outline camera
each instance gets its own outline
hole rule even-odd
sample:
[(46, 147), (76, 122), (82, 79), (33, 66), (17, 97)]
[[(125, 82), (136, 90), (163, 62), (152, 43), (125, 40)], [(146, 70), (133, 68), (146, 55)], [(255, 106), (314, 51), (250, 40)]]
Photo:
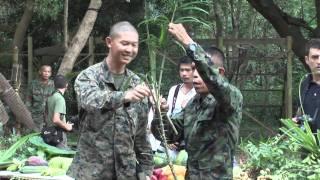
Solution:
[(297, 116), (296, 120), (297, 118), (297, 121), (298, 124), (303, 124), (304, 121), (306, 121), (310, 123), (313, 123), (313, 118), (312, 118), (308, 115), (304, 114), (306, 115)]

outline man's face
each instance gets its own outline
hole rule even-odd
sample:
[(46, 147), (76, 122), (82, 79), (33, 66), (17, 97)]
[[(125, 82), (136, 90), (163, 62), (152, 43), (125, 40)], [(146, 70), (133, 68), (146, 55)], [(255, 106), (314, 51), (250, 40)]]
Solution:
[(320, 75), (320, 49), (311, 48), (309, 51), (309, 52), (308, 56), (305, 56), (305, 61), (306, 63), (309, 67), (312, 73), (315, 74)]
[(193, 84), (195, 89), (197, 93), (201, 94), (205, 94), (209, 93), (209, 91), (206, 85), (200, 76), (197, 70), (194, 70), (193, 77)]
[(130, 63), (136, 56), (138, 52), (138, 48), (139, 38), (137, 33), (135, 32), (125, 31), (127, 32), (121, 32), (116, 35), (113, 37), (107, 37), (106, 42), (110, 50), (109, 53), (111, 53), (112, 61), (113, 61), (122, 65), (126, 65)]
[(52, 71), (50, 66), (42, 66), (39, 72), (41, 80), (46, 81), (47, 79), (48, 81), (51, 76), (52, 72)]
[(179, 71), (180, 77), (183, 83), (192, 83), (193, 81), (193, 73), (192, 64), (180, 64)]

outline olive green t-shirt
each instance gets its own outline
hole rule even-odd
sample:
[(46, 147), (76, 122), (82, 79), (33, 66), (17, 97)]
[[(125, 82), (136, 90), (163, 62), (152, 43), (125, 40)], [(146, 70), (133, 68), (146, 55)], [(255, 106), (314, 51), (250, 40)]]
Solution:
[(56, 92), (48, 98), (47, 102), (48, 114), (46, 122), (47, 126), (53, 126), (54, 124), (52, 120), (54, 112), (55, 113), (60, 113), (60, 119), (65, 122), (66, 122), (66, 117), (65, 119), (66, 111), (66, 107), (65, 100), (63, 96), (60, 92)]
[(125, 74), (124, 73), (122, 74), (111, 74), (113, 75), (114, 83), (114, 84), (117, 90), (118, 89), (119, 90), (120, 89), (122, 85), (124, 80)]

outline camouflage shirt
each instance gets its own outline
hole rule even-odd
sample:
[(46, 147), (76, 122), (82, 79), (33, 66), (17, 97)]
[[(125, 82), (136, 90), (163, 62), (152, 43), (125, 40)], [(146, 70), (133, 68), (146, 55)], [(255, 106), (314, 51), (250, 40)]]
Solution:
[(88, 68), (80, 73), (77, 78), (74, 85), (79, 105), (86, 111), (84, 120), (82, 123), (82, 129), (78, 145), (78, 152), (75, 157), (71, 166), (69, 174), (76, 179), (124, 179), (136, 179), (137, 169), (142, 169), (146, 175), (151, 175), (153, 167), (152, 164), (152, 152), (150, 144), (147, 138), (147, 123), (148, 103), (146, 97), (142, 102), (132, 103), (123, 103), (125, 91), (136, 86), (141, 83), (140, 78), (131, 71), (126, 69), (122, 86), (118, 90), (114, 85), (114, 79), (105, 62), (104, 61)]
[(55, 90), (53, 80), (49, 80), (47, 84), (43, 84), (40, 80), (36, 79), (38, 80), (34, 80), (29, 84), (28, 88), (26, 104), (31, 113), (36, 126), (39, 131), (42, 129), (44, 122), (44, 114), (45, 106), (47, 99), (50, 95), (52, 95)]
[(48, 97), (52, 95), (55, 90), (53, 80), (49, 80), (47, 84), (43, 84), (40, 80), (34, 80), (29, 84), (28, 89), (27, 100), (26, 104), (32, 114), (43, 114), (46, 102)]
[[(173, 122), (179, 133), (178, 135), (174, 135), (172, 129), (168, 127), (167, 135), (170, 140), (178, 139), (183, 137), (186, 145), (185, 148), (188, 153), (187, 172), (187, 179), (232, 179), (232, 165), (235, 148), (239, 134), (239, 128), (242, 115), (242, 96), (239, 90), (226, 81), (227, 80), (220, 76), (217, 68), (209, 64), (209, 59), (202, 48), (198, 46), (194, 54), (189, 55), (194, 59), (197, 70), (209, 89), (209, 95), (203, 95), (197, 94), (194, 98), (190, 100), (185, 108)], [(156, 120), (152, 125), (153, 132), (158, 136), (157, 129), (158, 124)]]

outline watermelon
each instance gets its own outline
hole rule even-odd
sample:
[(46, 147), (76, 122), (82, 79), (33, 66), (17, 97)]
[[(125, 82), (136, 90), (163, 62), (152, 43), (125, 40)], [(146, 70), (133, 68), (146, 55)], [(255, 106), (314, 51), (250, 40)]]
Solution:
[(185, 150), (181, 150), (178, 154), (176, 158), (174, 163), (178, 165), (186, 166), (187, 162), (188, 156), (187, 152)]

